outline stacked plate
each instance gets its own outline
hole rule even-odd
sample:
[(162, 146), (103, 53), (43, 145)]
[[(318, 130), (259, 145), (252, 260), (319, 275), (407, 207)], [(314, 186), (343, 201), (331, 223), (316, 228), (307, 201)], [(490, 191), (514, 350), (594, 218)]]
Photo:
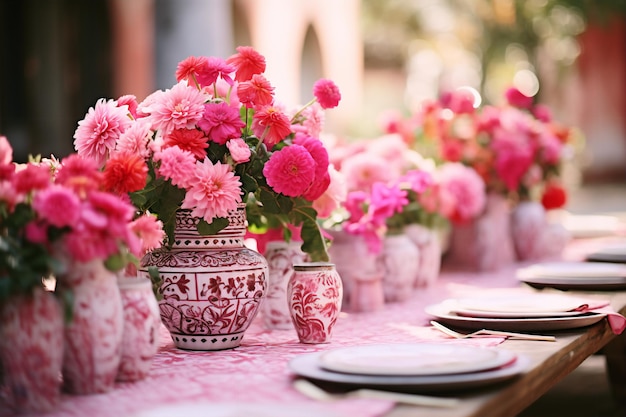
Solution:
[(591, 253), (586, 256), (586, 261), (597, 262), (626, 263), (626, 243), (621, 244), (617, 244), (609, 245), (596, 251)]
[(551, 262), (547, 263), (541, 263), (517, 270), (517, 276), (519, 280), (537, 288), (548, 287), (560, 289), (599, 290), (622, 289), (626, 288), (626, 265), (616, 263), (598, 262)]
[[(590, 304), (588, 300), (566, 295), (546, 293), (537, 293), (521, 294), (516, 294), (466, 298), (450, 299), (435, 305), (428, 306), (425, 311), (442, 323), (463, 328), (476, 330), (483, 329), (532, 332), (537, 331), (570, 329), (588, 326), (601, 320), (607, 315), (603, 313), (590, 312), (588, 308)], [(601, 307), (607, 303), (595, 303), (592, 307)]]
[(471, 346), (455, 343), (414, 343), (412, 344), (391, 344), (367, 345), (339, 348), (321, 352), (300, 355), (291, 360), (289, 364), (291, 370), (297, 375), (320, 382), (349, 387), (391, 389), (400, 391), (425, 392), (447, 391), (488, 385), (509, 379), (527, 370), (529, 365), (529, 360), (510, 351), (502, 349)]

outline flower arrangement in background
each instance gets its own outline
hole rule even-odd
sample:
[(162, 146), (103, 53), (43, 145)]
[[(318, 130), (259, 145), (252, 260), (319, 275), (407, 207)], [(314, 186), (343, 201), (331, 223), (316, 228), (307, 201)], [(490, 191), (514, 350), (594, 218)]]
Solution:
[[(345, 200), (324, 225), (329, 228), (339, 227), (347, 233), (363, 236), (371, 253), (380, 253), (382, 246), (382, 241), (385, 235), (401, 233), (406, 225), (419, 224), (433, 229), (444, 227), (457, 209), (456, 203), (462, 206), (468, 202), (453, 198), (455, 186), (451, 181), (438, 183), (439, 176), (433, 161), (424, 159), (420, 154), (409, 148), (398, 134), (389, 134), (370, 140), (358, 140), (345, 144), (336, 144), (330, 148), (331, 161), (339, 167), (339, 171), (345, 180), (347, 193)], [(444, 204), (450, 213), (442, 211)]]
[(12, 149), (5, 137), (0, 137), (0, 303), (17, 294), (30, 294), (34, 288), (43, 287), (43, 279), (53, 276), (61, 277), (68, 267), (68, 262), (87, 262), (101, 259), (112, 272), (121, 270), (130, 263), (134, 263), (147, 251), (160, 246), (163, 236), (161, 225), (154, 216), (144, 215), (135, 218), (135, 208), (125, 199), (121, 199), (115, 194), (103, 190), (105, 178), (92, 161), (82, 159), (75, 155), (71, 155), (61, 161), (35, 159), (25, 164), (17, 164), (12, 161)]
[(177, 83), (170, 89), (156, 91), (139, 103), (130, 95), (114, 100), (100, 99), (79, 123), (74, 136), (75, 150), (84, 158), (94, 160), (101, 167), (108, 189), (128, 196), (139, 211), (155, 213), (163, 223), (169, 242), (173, 241), (176, 210), (185, 209), (201, 219), (197, 230), (202, 234), (214, 234), (228, 225), (227, 214), (241, 203), (246, 203), (248, 224), (257, 231), (279, 227), (289, 239), (293, 226), (299, 229), (303, 242), (302, 249), (315, 260), (328, 260), (325, 243), (317, 222), (318, 215), (313, 203), (324, 195), (331, 181), (327, 151), (319, 139), (324, 117), (323, 110), (336, 107), (342, 95), (336, 85), (328, 79), (317, 80), (313, 89), (314, 99), (299, 109), (287, 109), (274, 98), (274, 89), (264, 75), (266, 65), (265, 58), (251, 47), (241, 46), (234, 55), (225, 60), (217, 57), (189, 57), (179, 63), (176, 72)]
[(575, 129), (567, 128), (555, 122), (546, 106), (538, 104), (515, 88), (510, 88), (505, 92), (506, 104), (498, 106), (488, 105), (480, 107), (475, 104), (475, 97), (467, 90), (460, 89), (454, 92), (443, 94), (439, 100), (425, 102), (419, 112), (405, 119), (397, 114), (388, 114), (384, 126), (385, 131), (399, 133), (413, 147), (432, 157), (439, 163), (445, 161), (462, 163), (474, 169), (484, 180), (487, 192), (495, 192), (506, 196), (514, 201), (527, 200), (537, 200), (542, 202), (546, 208), (561, 208), (566, 202), (566, 193), (561, 176), (563, 162), (572, 155), (571, 143), (576, 133)]

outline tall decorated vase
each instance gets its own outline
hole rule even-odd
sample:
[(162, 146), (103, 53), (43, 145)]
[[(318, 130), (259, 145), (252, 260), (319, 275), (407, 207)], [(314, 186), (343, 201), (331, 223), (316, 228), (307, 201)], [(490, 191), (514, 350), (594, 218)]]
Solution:
[(113, 390), (121, 357), (122, 338), (124, 325), (122, 300), (117, 283), (117, 275), (106, 268), (102, 260), (93, 260), (88, 262), (73, 262), (66, 273), (57, 283), (57, 291), (71, 290), (73, 299), (71, 320), (65, 325), (65, 346), (63, 364), (63, 384), (66, 391), (75, 394), (93, 394)]
[(198, 218), (192, 216), (191, 211), (179, 210), (176, 216), (175, 241), (170, 249), (164, 247), (147, 254), (142, 260), (139, 274), (148, 278), (150, 267), (155, 267), (161, 276), (158, 290), (161, 321), (169, 331), (175, 345), (182, 349), (208, 351), (234, 348), (240, 345), (245, 332), (257, 314), (267, 291), (268, 264), (264, 257), (257, 252), (244, 246), (244, 237), (247, 224), (244, 204), (228, 214), (229, 225), (215, 235), (201, 236), (197, 231)]
[(36, 289), (31, 296), (22, 295), (17, 297), (0, 307), (0, 373), (3, 378), (2, 384), (6, 392), (7, 405), (17, 413), (50, 411), (60, 404), (61, 396), (61, 371), (63, 355), (63, 321), (61, 308), (53, 294), (42, 289)]

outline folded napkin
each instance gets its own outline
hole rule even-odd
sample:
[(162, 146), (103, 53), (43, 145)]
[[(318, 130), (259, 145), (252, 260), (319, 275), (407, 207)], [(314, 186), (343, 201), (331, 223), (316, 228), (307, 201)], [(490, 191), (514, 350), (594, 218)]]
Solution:
[(618, 335), (622, 333), (626, 327), (626, 317), (617, 312), (614, 311), (609, 302), (601, 301), (594, 301), (582, 305), (572, 311), (577, 311), (595, 313), (606, 314), (608, 322), (614, 334)]

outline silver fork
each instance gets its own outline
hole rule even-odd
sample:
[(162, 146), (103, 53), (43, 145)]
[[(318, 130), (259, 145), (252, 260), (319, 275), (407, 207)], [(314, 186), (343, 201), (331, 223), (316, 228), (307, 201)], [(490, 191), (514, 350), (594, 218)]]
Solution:
[(471, 338), (475, 337), (496, 336), (506, 337), (511, 339), (524, 340), (531, 340), (556, 342), (556, 337), (552, 336), (521, 333), (502, 331), (483, 329), (467, 334), (457, 332), (447, 327), (436, 321), (430, 321), (431, 325), (438, 330), (447, 335), (459, 339)]

